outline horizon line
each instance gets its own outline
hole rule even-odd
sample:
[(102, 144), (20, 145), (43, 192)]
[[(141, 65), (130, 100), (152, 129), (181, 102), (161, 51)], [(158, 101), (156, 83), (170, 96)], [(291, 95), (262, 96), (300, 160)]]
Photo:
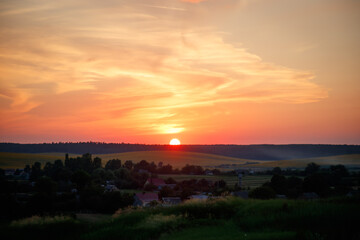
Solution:
[(35, 142), (31, 143), (9, 142), (0, 142), (0, 144), (20, 144), (24, 145), (29, 144), (29, 145), (34, 144), (82, 144), (86, 143), (88, 144), (92, 143), (97, 144), (102, 144), (133, 145), (146, 145), (167, 146), (177, 147), (182, 146), (200, 146), (198, 145), (207, 146), (228, 146), (232, 145), (239, 146), (248, 146), (279, 145), (277, 146), (286, 145), (337, 145), (337, 146), (341, 145), (360, 146), (360, 144), (338, 143), (339, 144), (329, 143), (267, 143), (245, 144), (228, 143), (214, 144), (203, 144), (199, 143), (193, 144), (187, 144), (175, 145), (156, 143), (150, 143), (152, 144), (144, 143), (140, 143), (118, 142), (112, 142), (88, 141), (68, 142), (64, 142), (60, 141), (58, 142)]

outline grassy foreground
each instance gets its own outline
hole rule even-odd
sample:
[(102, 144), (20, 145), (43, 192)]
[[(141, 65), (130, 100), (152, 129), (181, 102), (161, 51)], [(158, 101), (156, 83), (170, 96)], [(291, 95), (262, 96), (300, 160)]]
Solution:
[(360, 233), (358, 226), (358, 217), (360, 213), (359, 199), (341, 199), (310, 201), (276, 200), (244, 200), (232, 198), (223, 200), (200, 202), (189, 202), (182, 205), (167, 208), (137, 209), (128, 209), (119, 211), (109, 220), (93, 222), (65, 217), (46, 218), (34, 217), (14, 222), (9, 225), (2, 226), (0, 230), (4, 239), (84, 239), (90, 240), (101, 239), (193, 239), (201, 240), (224, 239), (323, 239), (359, 239)]

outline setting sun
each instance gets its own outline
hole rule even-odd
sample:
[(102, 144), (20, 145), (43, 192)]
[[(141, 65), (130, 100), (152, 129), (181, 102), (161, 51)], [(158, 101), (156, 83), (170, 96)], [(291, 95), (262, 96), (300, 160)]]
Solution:
[(175, 138), (171, 140), (169, 144), (172, 145), (180, 145), (181, 144), (179, 140)]

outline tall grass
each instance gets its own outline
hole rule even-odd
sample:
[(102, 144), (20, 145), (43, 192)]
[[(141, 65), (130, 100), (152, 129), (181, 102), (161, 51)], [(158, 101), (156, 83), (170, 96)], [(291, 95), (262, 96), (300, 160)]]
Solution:
[[(360, 237), (357, 220), (360, 213), (359, 201), (337, 200), (307, 201), (283, 200), (243, 200), (235, 198), (198, 202), (191, 201), (181, 205), (167, 208), (158, 207), (154, 208), (127, 209), (117, 212), (111, 220), (95, 223), (85, 223), (78, 220), (64, 218), (44, 219), (33, 218), (29, 220), (22, 220), (0, 229), (5, 236), (12, 236), (5, 239), (22, 239), (26, 236), (36, 236), (36, 239), (47, 239), (46, 234), (54, 235), (53, 239), (85, 239), (89, 240), (102, 239), (203, 239), (301, 239), (309, 240), (316, 239), (356, 239)], [(70, 233), (65, 235), (64, 231)]]
[(52, 217), (44, 216), (33, 216), (31, 217), (22, 219), (14, 221), (13, 220), (10, 224), (11, 227), (22, 227), (30, 225), (41, 225), (54, 224), (65, 223), (69, 222), (72, 223), (75, 221), (72, 217), (68, 216), (56, 216)]

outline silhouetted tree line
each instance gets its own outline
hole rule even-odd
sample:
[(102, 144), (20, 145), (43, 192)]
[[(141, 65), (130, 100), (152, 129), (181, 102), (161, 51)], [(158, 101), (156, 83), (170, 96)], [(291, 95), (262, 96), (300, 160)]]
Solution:
[[(222, 180), (212, 182), (205, 179), (196, 179), (184, 180), (180, 182), (176, 182), (174, 179), (170, 178), (165, 181), (168, 184), (172, 184), (176, 186), (172, 188), (168, 186), (163, 187), (160, 191), (159, 194), (160, 197), (171, 197), (180, 196), (184, 200), (188, 198), (189, 196), (203, 192), (211, 193), (214, 196), (218, 196), (225, 192), (229, 192), (230, 190), (229, 186), (227, 186), (226, 181)], [(152, 190), (154, 189), (149, 189)]]
[(321, 197), (330, 197), (343, 196), (353, 191), (355, 187), (359, 186), (360, 182), (360, 172), (350, 174), (344, 165), (334, 165), (329, 168), (325, 168), (321, 169), (320, 166), (314, 163), (309, 163), (304, 171), (305, 177), (301, 178), (296, 176), (285, 177), (282, 170), (278, 167), (273, 169), (274, 174), (270, 182), (263, 184), (263, 186), (253, 190), (250, 194), (251, 197), (265, 199), (273, 198), (277, 195), (284, 195), (288, 198), (299, 198), (305, 193), (315, 193)]
[(320, 157), (324, 156), (350, 154), (360, 154), (360, 145), (313, 145), (309, 144), (289, 145), (182, 145), (178, 146), (137, 144), (117, 143), (89, 142), (79, 142), (75, 143), (69, 142), (60, 142), (58, 143), (28, 144), (4, 143), (0, 143), (0, 152), (40, 153), (51, 152), (65, 152), (77, 154), (81, 154), (87, 152), (95, 154), (115, 153), (137, 151), (161, 151), (165, 150), (194, 152), (214, 154), (226, 156), (260, 160), (279, 160), (299, 158)]
[[(130, 160), (123, 162), (118, 159), (109, 160), (103, 168), (101, 159), (97, 157), (93, 158), (91, 154), (87, 153), (79, 157), (71, 158), (67, 153), (65, 156), (65, 161), (57, 160), (52, 163), (48, 162), (43, 166), (39, 161), (31, 165), (26, 165), (23, 171), (28, 175), (29, 181), (18, 181), (6, 178), (4, 170), (0, 169), (0, 197), (4, 201), (0, 210), (3, 214), (1, 220), (10, 220), (14, 218), (29, 216), (36, 214), (55, 214), (59, 212), (90, 211), (107, 213), (111, 213), (120, 208), (133, 204), (133, 195), (110, 190), (114, 185), (119, 189), (142, 189), (146, 181), (150, 177), (155, 177), (159, 174), (204, 174), (205, 170), (199, 166), (187, 165), (181, 169), (175, 169), (170, 165), (161, 163), (157, 164), (143, 160), (135, 164)], [(165, 188), (161, 191), (163, 195), (170, 195), (175, 192), (179, 193), (182, 197), (186, 197), (197, 189), (204, 190), (209, 190), (209, 184), (205, 180), (188, 184), (187, 182), (177, 183), (171, 178), (166, 180), (168, 184), (176, 184), (176, 189), (169, 189)], [(220, 173), (217, 169), (213, 171)]]

